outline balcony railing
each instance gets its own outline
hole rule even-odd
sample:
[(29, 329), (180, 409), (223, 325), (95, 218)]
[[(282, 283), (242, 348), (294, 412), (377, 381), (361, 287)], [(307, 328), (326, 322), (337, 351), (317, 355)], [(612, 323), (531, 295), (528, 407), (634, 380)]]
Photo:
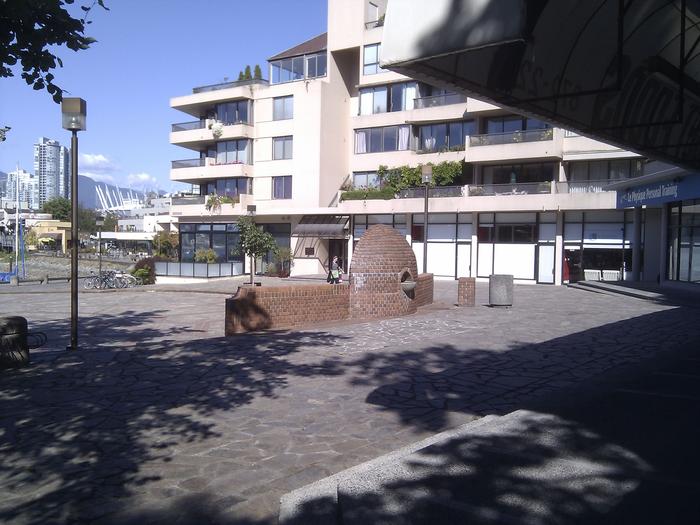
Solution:
[(205, 204), (206, 196), (202, 195), (188, 195), (186, 196), (172, 197), (172, 205), (201, 205)]
[(415, 109), (431, 108), (453, 104), (466, 103), (468, 98), (466, 95), (455, 93), (447, 94), (418, 98), (414, 99), (414, 105)]
[[(464, 186), (438, 186), (429, 188), (429, 197), (432, 198), (457, 197), (462, 197), (464, 194)], [(397, 198), (423, 198), (425, 194), (423, 187), (419, 187), (415, 188), (411, 188), (400, 190), (397, 194)]]
[(378, 27), (380, 27), (384, 25), (384, 16), (383, 16), (376, 20), (365, 22), (365, 28), (368, 29), (372, 29)]
[(551, 182), (536, 182), (534, 183), (493, 184), (473, 185), (468, 185), (468, 196), (497, 196), (535, 194), (546, 194), (551, 193)]
[(469, 141), (470, 146), (474, 147), (476, 146), (499, 145), (527, 142), (546, 141), (553, 139), (553, 128), (545, 128), (547, 129), (525, 130), (503, 133), (497, 133), (477, 135), (470, 136)]
[(205, 127), (205, 122), (200, 120), (194, 121), (182, 123), (172, 124), (172, 132), (185, 131), (191, 130), (202, 129)]
[(597, 193), (606, 191), (604, 188), (613, 182), (609, 180), (594, 180), (591, 181), (556, 182), (556, 189), (557, 193)]
[(176, 160), (171, 162), (171, 168), (174, 169), (187, 168), (196, 167), (200, 167), (205, 166), (205, 158), (197, 158), (195, 159)]
[(250, 80), (245, 80), (229, 82), (220, 83), (216, 84), (197, 87), (193, 88), (193, 93), (200, 93), (213, 91), (237, 87), (249, 85), (256, 85), (254, 84), (267, 85), (269, 82), (265, 79), (252, 79)]
[(416, 154), (442, 153), (449, 152), (457, 152), (466, 150), (464, 144), (459, 144), (451, 146), (432, 146), (424, 144), (423, 143), (423, 147), (415, 149)]

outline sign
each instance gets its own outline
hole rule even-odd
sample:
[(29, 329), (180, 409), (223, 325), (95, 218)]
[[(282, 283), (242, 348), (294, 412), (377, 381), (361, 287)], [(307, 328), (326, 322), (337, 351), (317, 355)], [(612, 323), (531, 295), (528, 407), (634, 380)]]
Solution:
[(623, 191), (618, 189), (617, 196), (617, 209), (632, 207), (656, 205), (677, 201), (700, 198), (700, 174), (691, 174), (683, 178), (657, 182), (630, 188)]

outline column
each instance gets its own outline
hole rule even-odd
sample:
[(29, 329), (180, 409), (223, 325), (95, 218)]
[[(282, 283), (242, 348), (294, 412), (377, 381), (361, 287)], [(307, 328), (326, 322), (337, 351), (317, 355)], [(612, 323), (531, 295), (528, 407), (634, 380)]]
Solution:
[(563, 243), (564, 221), (564, 212), (560, 211), (557, 211), (555, 243), (555, 267), (554, 284), (558, 286), (562, 285), (563, 277), (564, 241)]
[(642, 223), (642, 211), (641, 207), (635, 207), (633, 210), (633, 227), (632, 250), (632, 280), (636, 282), (640, 281), (641, 269), (641, 251), (642, 241), (641, 237)]

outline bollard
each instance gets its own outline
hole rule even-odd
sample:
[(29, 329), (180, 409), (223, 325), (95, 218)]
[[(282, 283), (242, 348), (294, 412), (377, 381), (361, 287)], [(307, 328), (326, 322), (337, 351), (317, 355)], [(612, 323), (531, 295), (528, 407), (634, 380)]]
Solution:
[(27, 339), (27, 322), (26, 318), (18, 316), (12, 316), (10, 317), (0, 317), (0, 369), (9, 368), (18, 368), (29, 364), (29, 351)]
[(10, 285), (15, 286), (19, 286), (19, 280), (18, 276), (14, 275), (10, 278)]
[(48, 285), (49, 283), (49, 276), (47, 273), (44, 277), (43, 282), (44, 285)]
[(503, 306), (510, 307), (513, 303), (513, 275), (500, 275), (494, 274), (489, 277), (489, 302), (490, 306)]
[(458, 280), (458, 295), (457, 306), (468, 306), (472, 307), (475, 306), (475, 290), (476, 280), (472, 277), (460, 277)]

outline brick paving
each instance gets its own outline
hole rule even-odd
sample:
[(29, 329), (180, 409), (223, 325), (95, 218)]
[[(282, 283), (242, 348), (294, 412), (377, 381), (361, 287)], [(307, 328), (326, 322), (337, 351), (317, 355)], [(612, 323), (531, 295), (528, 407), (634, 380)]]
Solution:
[(637, 299), (543, 286), (516, 286), (513, 309), (486, 308), (487, 287), (477, 283), (476, 307), (456, 307), (456, 282), (435, 282), (438, 303), (408, 317), (358, 324), (327, 325), (300, 331), (251, 334), (222, 338), (225, 296), (215, 285), (202, 287), (81, 294), (81, 352), (66, 353), (69, 299), (65, 293), (0, 293), (0, 313), (28, 316), (31, 329), (48, 333), (49, 347), (32, 353), (33, 365), (25, 370), (0, 372), (0, 523), (201, 523), (274, 524), (281, 494), (447, 428), (487, 415), (507, 413), (627, 365), (680, 346), (700, 343), (699, 310), (657, 304)]

